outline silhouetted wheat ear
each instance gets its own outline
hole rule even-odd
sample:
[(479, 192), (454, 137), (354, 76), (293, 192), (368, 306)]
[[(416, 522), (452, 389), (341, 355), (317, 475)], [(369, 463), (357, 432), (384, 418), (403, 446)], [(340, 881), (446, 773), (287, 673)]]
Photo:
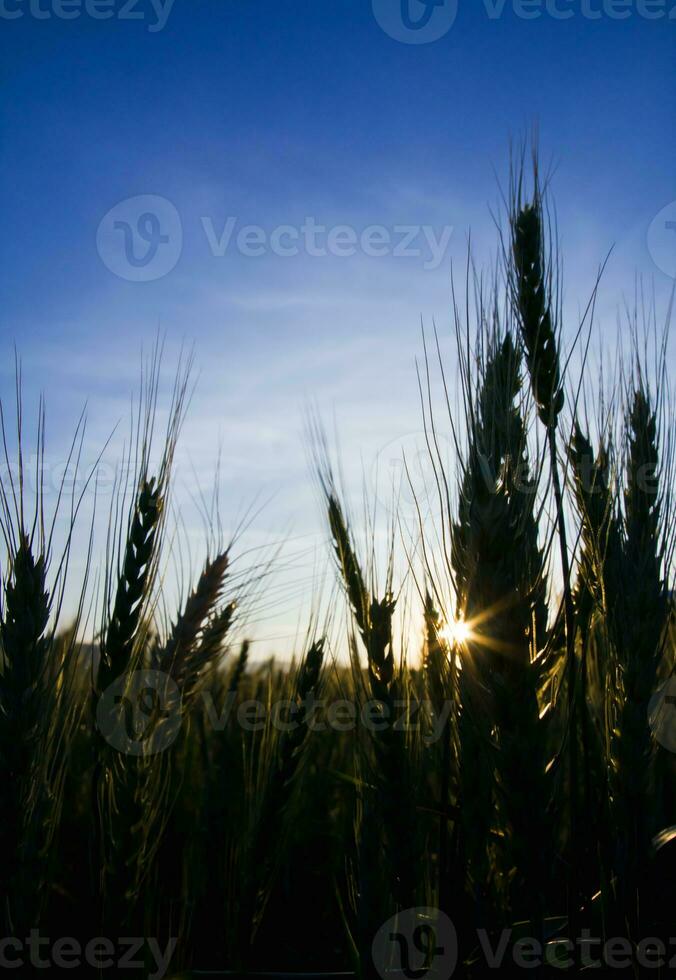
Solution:
[(452, 696), (447, 650), (441, 637), (442, 621), (431, 594), (428, 589), (425, 594), (423, 608), (425, 628), (425, 641), (423, 665), (424, 669), (426, 693), (437, 714), (441, 714), (445, 700)]
[(248, 662), (250, 647), (250, 641), (244, 640), (241, 645), (240, 651), (236, 662), (232, 670), (228, 685), (228, 695), (237, 695), (241, 682), (246, 670)]
[(394, 674), (394, 663), (391, 647), (391, 624), (395, 603), (391, 595), (387, 595), (381, 600), (370, 598), (359, 563), (355, 554), (346, 520), (339, 502), (336, 497), (330, 494), (327, 501), (329, 523), (335, 552), (345, 589), (360, 633), (367, 651), (369, 672), (375, 697), (387, 699), (387, 690), (392, 682)]
[(602, 444), (596, 456), (588, 439), (576, 422), (569, 450), (573, 476), (573, 486), (577, 508), (581, 518), (582, 552), (578, 563), (579, 571), (575, 592), (576, 606), (587, 622), (591, 613), (590, 602), (612, 616), (617, 599), (622, 571), (622, 549), (621, 534), (610, 477), (607, 451)]
[(394, 658), (392, 648), (392, 619), (396, 602), (391, 594), (387, 593), (382, 599), (372, 599), (369, 608), (369, 621), (367, 635), (367, 649), (370, 680), (373, 696), (387, 703), (393, 695), (392, 687), (394, 680)]
[(553, 322), (553, 314), (549, 304), (548, 287), (546, 279), (540, 201), (536, 201), (522, 208), (513, 220), (513, 248), (516, 302), (524, 347), (534, 396), (540, 418), (546, 426), (553, 427), (564, 404), (564, 394), (561, 386), (558, 347)]
[(222, 609), (213, 614), (202, 630), (201, 637), (191, 659), (191, 680), (186, 685), (185, 693), (190, 693), (199, 675), (204, 673), (210, 666), (214, 664), (223, 652), (227, 638), (232, 626), (236, 611), (236, 604), (232, 601)]
[(129, 530), (113, 608), (102, 643), (97, 685), (99, 692), (104, 690), (114, 680), (128, 669), (143, 610), (144, 603), (151, 577), (158, 526), (162, 514), (163, 500), (159, 484), (153, 479), (142, 483)]
[[(46, 587), (46, 570), (44, 556), (34, 558), (28, 537), (22, 533), (18, 549), (12, 560), (10, 578), (6, 585), (4, 614), (1, 626), (2, 643), (5, 661), (5, 668), (2, 678), (2, 691), (7, 700), (3, 707), (10, 713), (29, 711), (37, 694), (37, 689), (44, 665), (45, 646), (44, 635), (49, 617), (49, 594)], [(16, 704), (10, 703), (12, 694), (21, 695)]]
[(624, 496), (626, 568), (622, 608), (624, 618), (622, 631), (617, 640), (623, 640), (626, 676), (624, 681), (631, 685), (630, 698), (644, 707), (654, 690), (663, 652), (669, 613), (669, 604), (663, 564), (660, 505), (662, 492), (669, 493), (671, 488), (659, 486), (659, 450), (656, 417), (646, 393), (640, 389), (635, 392), (628, 414), (627, 428), (626, 490)]
[(299, 711), (296, 725), (282, 740), (278, 773), (275, 782), (278, 787), (279, 796), (282, 802), (289, 789), (297, 769), (300, 751), (308, 734), (308, 717), (307, 712), (308, 702), (316, 693), (319, 687), (324, 657), (324, 640), (320, 639), (309, 648), (297, 678), (295, 698)]
[(2, 645), (2, 672), (0, 676), (0, 771), (4, 788), (0, 802), (0, 847), (2, 906), (0, 916), (6, 927), (24, 928), (35, 923), (25, 921), (40, 891), (41, 827), (34, 824), (47, 817), (42, 808), (44, 792), (40, 763), (46, 748), (44, 741), (51, 719), (52, 702), (45, 685), (48, 642), (45, 636), (50, 610), (50, 600), (46, 585), (46, 563), (43, 555), (35, 559), (28, 536), (21, 531), (18, 547), (10, 559), (10, 575), (5, 587), (5, 598), (0, 630)]
[(369, 605), (368, 594), (360, 568), (353, 549), (347, 524), (339, 501), (334, 495), (329, 493), (327, 499), (328, 519), (335, 553), (350, 603), (358, 626), (363, 637), (368, 623), (368, 609)]
[(625, 494), (625, 503), (627, 546), (630, 560), (635, 564), (637, 576), (649, 576), (653, 589), (660, 581), (660, 548), (659, 541), (660, 499), (658, 481), (659, 452), (657, 442), (657, 423), (656, 416), (644, 391), (640, 389), (635, 392), (629, 414), (628, 425), (629, 448), (627, 466), (627, 484)]
[(181, 613), (178, 617), (164, 646), (157, 655), (159, 669), (171, 674), (179, 686), (188, 683), (193, 684), (197, 667), (194, 657), (202, 629), (214, 610), (220, 599), (229, 563), (229, 552), (226, 550), (207, 563), (194, 590), (190, 594)]

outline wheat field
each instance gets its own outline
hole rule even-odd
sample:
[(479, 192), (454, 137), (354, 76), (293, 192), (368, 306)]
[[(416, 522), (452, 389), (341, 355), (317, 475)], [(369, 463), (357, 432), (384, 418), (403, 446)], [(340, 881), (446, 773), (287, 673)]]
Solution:
[[(427, 333), (417, 376), (438, 516), (432, 530), (420, 500), (418, 526), (401, 533), (395, 522), (385, 559), (358, 533), (319, 422), (311, 426), (313, 469), (338, 587), (328, 623), (315, 616), (293, 664), (253, 659), (239, 617), (256, 577), (232, 573), (237, 544), (211, 539), (198, 577), (186, 588), (181, 608), (166, 611), (162, 558), (172, 533), (172, 467), (190, 390), (189, 370), (179, 370), (166, 433), (156, 433), (157, 365), (147, 376), (130, 456), (133, 475), (111, 506), (105, 567), (97, 572), (101, 612), (92, 628), (87, 612), (89, 582), (68, 578), (70, 550), (55, 552), (44, 500), (27, 501), (22, 481), (2, 480), (0, 511), (4, 545), (0, 639), (0, 844), (3, 937), (49, 937), (17, 975), (42, 975), (38, 955), (57, 963), (86, 949), (76, 975), (105, 976), (112, 961), (125, 977), (276, 973), (431, 978), (569, 974), (673, 976), (676, 859), (676, 714), (674, 718), (674, 427), (663, 331), (639, 312), (632, 321), (634, 343), (601, 396), (584, 356), (594, 329), (588, 316), (564, 347), (559, 264), (546, 189), (535, 167), (516, 169), (490, 287), (474, 280), (472, 316), (455, 311), (459, 371), (449, 376), (437, 341)], [(66, 622), (60, 608), (66, 588), (82, 594), (79, 617)], [(439, 372), (448, 412), (431, 411), (432, 366)], [(405, 600), (414, 644), (402, 643), (398, 613)], [(406, 553), (408, 591), (405, 599), (393, 551)], [(450, 468), (438, 445), (452, 437), (456, 457)], [(80, 521), (78, 502), (59, 503)], [(448, 391), (460, 391), (461, 419)], [(20, 946), (5, 945), (9, 963)]]

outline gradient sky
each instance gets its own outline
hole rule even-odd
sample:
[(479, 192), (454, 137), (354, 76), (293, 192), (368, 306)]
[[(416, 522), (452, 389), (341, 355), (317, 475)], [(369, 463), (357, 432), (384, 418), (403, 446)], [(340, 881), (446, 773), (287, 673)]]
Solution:
[[(2, 210), (6, 230), (0, 248), (3, 401), (11, 394), (14, 343), (23, 361), (27, 415), (42, 391), (47, 399), (49, 451), (58, 460), (85, 400), (90, 408), (85, 458), (92, 460), (115, 422), (126, 417), (141, 359), (160, 329), (166, 336), (168, 376), (182, 342), (194, 344), (198, 383), (184, 435), (179, 480), (181, 500), (195, 495), (196, 481), (208, 490), (218, 445), (222, 448), (222, 499), (226, 526), (255, 500), (266, 501), (247, 540), (253, 546), (293, 535), (296, 559), (280, 586), (280, 603), (255, 624), (261, 649), (284, 645), (301, 622), (321, 550), (321, 522), (303, 439), (303, 415), (311, 400), (340, 434), (342, 456), (354, 471), (370, 473), (376, 459), (387, 469), (420, 427), (413, 360), (420, 352), (419, 321), (450, 331), (450, 262), (461, 269), (470, 231), (480, 263), (496, 250), (492, 213), (508, 175), (509, 143), (538, 123), (543, 161), (552, 164), (565, 267), (566, 330), (574, 331), (578, 308), (587, 302), (600, 261), (614, 248), (598, 297), (598, 341), (612, 349), (617, 337), (616, 315), (638, 272), (654, 285), (660, 310), (665, 309), (676, 268), (673, 245), (660, 212), (676, 220), (674, 19), (645, 19), (646, 6), (630, 3), (627, 19), (616, 19), (608, 0), (569, 4), (573, 17), (524, 19), (510, 1), (496, 18), (484, 2), (461, 0), (454, 25), (434, 43), (406, 44), (383, 31), (368, 0), (176, 0), (161, 31), (150, 0), (138, 0), (139, 19), (119, 19), (122, 0), (111, 0), (112, 20), (60, 19), (54, 0), (6, 0), (0, 4)], [(366, 227), (411, 225), (453, 229), (443, 260), (431, 269), (428, 252), (418, 255), (242, 255), (233, 240), (223, 256), (213, 255), (203, 220), (219, 235), (229, 217), (272, 233), (279, 225), (347, 225), (359, 234)], [(99, 223), (120, 202), (143, 194), (161, 197), (178, 211), (184, 243), (175, 268), (154, 281), (136, 282), (115, 274), (124, 258), (120, 228), (97, 242)], [(374, 0), (380, 13), (396, 18), (400, 0)], [(420, 0), (411, 0), (411, 13), (422, 14)]]

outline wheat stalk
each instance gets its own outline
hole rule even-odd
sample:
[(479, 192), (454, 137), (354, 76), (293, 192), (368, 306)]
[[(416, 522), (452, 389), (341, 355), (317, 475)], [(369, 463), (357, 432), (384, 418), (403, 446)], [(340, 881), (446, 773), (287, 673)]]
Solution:
[(284, 732), (273, 751), (261, 798), (258, 803), (246, 852), (240, 918), (242, 935), (252, 940), (259, 927), (281, 857), (280, 847), (288, 830), (288, 812), (299, 775), (309, 730), (309, 708), (319, 692), (324, 658), (324, 640), (320, 639), (310, 645), (296, 678), (294, 700), (297, 709), (292, 729)]
[[(575, 643), (575, 614), (565, 512), (557, 444), (557, 429), (564, 402), (556, 325), (557, 312), (553, 299), (553, 272), (548, 268), (543, 231), (543, 203), (536, 162), (534, 168), (534, 188), (532, 201), (523, 203), (521, 180), (512, 205), (511, 223), (512, 245), (511, 293), (518, 321), (534, 398), (540, 420), (545, 425), (556, 514), (564, 597), (563, 604), (566, 646), (568, 698), (568, 744), (570, 795), (570, 843), (576, 842), (580, 829), (578, 722), (578, 695), (585, 711), (585, 691), (580, 692)], [(577, 865), (573, 860), (571, 867), (569, 897), (569, 915), (573, 932), (577, 930), (578, 911), (580, 899)], [(586, 668), (583, 664), (582, 678), (586, 677)]]
[(325, 482), (328, 515), (334, 550), (352, 611), (367, 653), (367, 669), (370, 692), (387, 722), (375, 732), (372, 741), (376, 762), (376, 776), (386, 834), (386, 847), (389, 861), (393, 898), (399, 907), (406, 908), (414, 905), (415, 895), (417, 836), (414, 811), (406, 789), (398, 793), (395, 788), (408, 786), (408, 758), (402, 733), (394, 730), (393, 720), (397, 715), (397, 701), (401, 707), (404, 691), (395, 674), (392, 646), (392, 618), (396, 601), (389, 589), (381, 599), (370, 597), (353, 545), (341, 505), (330, 482)]
[(51, 693), (47, 687), (47, 659), (50, 654), (50, 641), (46, 633), (50, 609), (50, 599), (46, 584), (46, 563), (43, 555), (35, 558), (30, 540), (22, 529), (17, 549), (10, 557), (10, 575), (6, 583), (0, 630), (2, 645), (2, 674), (0, 680), (0, 764), (5, 788), (0, 809), (0, 822), (2, 863), (1, 888), (5, 929), (14, 930), (34, 925), (30, 920), (31, 901), (23, 877), (28, 875), (33, 896), (38, 895), (42, 872), (43, 821), (46, 789), (42, 764), (45, 737), (53, 708)]

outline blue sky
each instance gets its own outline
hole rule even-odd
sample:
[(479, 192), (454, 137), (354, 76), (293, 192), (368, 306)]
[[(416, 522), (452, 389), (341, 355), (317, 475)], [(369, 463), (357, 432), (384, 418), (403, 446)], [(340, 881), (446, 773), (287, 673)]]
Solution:
[[(6, 230), (0, 249), (3, 398), (10, 392), (14, 342), (23, 360), (27, 410), (42, 390), (47, 398), (50, 447), (58, 457), (84, 402), (88, 402), (90, 457), (126, 409), (138, 376), (141, 349), (150, 347), (158, 329), (166, 334), (168, 371), (181, 343), (194, 344), (199, 380), (184, 436), (179, 485), (186, 501), (197, 478), (208, 487), (218, 444), (223, 454), (223, 507), (227, 522), (258, 497), (270, 501), (256, 519), (253, 544), (269, 543), (287, 531), (300, 543), (286, 608), (257, 624), (262, 648), (292, 634), (302, 617), (300, 598), (311, 593), (321, 525), (303, 442), (303, 414), (310, 399), (338, 425), (343, 456), (367, 474), (377, 457), (392, 462), (398, 444), (420, 429), (413, 359), (420, 352), (419, 319), (449, 331), (451, 261), (461, 266), (470, 230), (479, 261), (488, 261), (496, 243), (490, 209), (499, 202), (498, 180), (507, 180), (509, 137), (520, 137), (538, 123), (543, 161), (555, 163), (554, 185), (564, 256), (567, 330), (588, 298), (599, 262), (615, 247), (599, 294), (597, 331), (601, 344), (615, 345), (617, 311), (637, 272), (653, 280), (661, 309), (673, 284), (673, 244), (655, 217), (675, 199), (674, 19), (646, 19), (645, 12), (668, 13), (672, 3), (599, 0), (557, 5), (574, 16), (557, 20), (550, 5), (505, 3), (498, 17), (487, 2), (460, 0), (454, 25), (435, 42), (412, 44), (390, 36), (377, 21), (402, 16), (395, 0), (174, 0), (163, 27), (149, 0), (141, 0), (122, 17), (123, 0), (109, 0), (110, 20), (95, 20), (79, 0), (69, 0), (74, 19), (62, 20), (55, 0), (5, 0), (0, 6), (2, 211)], [(119, 203), (145, 195), (160, 199), (158, 225), (177, 217), (183, 243), (172, 270), (152, 281), (129, 281), (118, 220), (137, 230), (133, 203), (120, 212)], [(287, 225), (285, 244), (294, 243), (307, 217), (327, 229), (348, 226), (353, 255), (275, 254), (269, 237)], [(422, 231), (414, 239), (420, 255), (394, 255), (402, 226), (423, 226), (444, 249), (434, 262)], [(252, 225), (262, 229), (265, 255), (246, 255), (236, 246), (239, 230)], [(380, 254), (365, 254), (360, 235), (374, 225), (390, 237)], [(237, 222), (222, 256), (212, 248), (230, 218)], [(115, 208), (105, 237), (96, 239), (102, 220)], [(409, 0), (412, 17), (425, 13), (419, 0)]]

